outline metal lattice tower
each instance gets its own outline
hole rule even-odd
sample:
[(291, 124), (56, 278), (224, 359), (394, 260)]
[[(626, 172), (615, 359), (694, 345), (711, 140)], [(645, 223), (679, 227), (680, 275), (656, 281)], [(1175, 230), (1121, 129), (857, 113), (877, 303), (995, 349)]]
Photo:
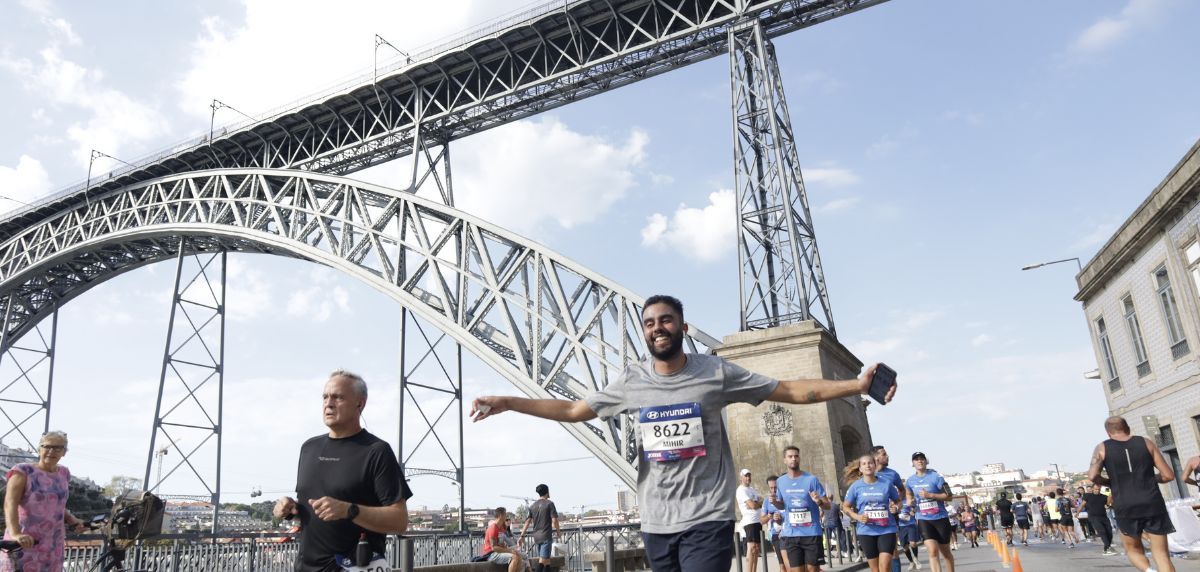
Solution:
[[(465, 530), (465, 470), (464, 463), (462, 358), (464, 349), (448, 335), (402, 306), (400, 336), (400, 384), (398, 450), (399, 461), (406, 477), (429, 475), (445, 478), (455, 485), (458, 498), (459, 530)], [(414, 131), (412, 176), (408, 190), (414, 194), (423, 189), (436, 189), (436, 199), (446, 206), (454, 207), (454, 197), (451, 177), (449, 143), (436, 140), (419, 127)], [(457, 261), (462, 254), (462, 241), (457, 239), (439, 256)], [(461, 297), (462, 277), (454, 275), (452, 291)], [(407, 268), (407, 258), (403, 256), (398, 264)], [(406, 413), (413, 419), (406, 429)], [(409, 428), (416, 430), (406, 438)], [(401, 229), (402, 236), (408, 229)]]
[(740, 271), (740, 325), (742, 330), (762, 329), (813, 319), (834, 334), (834, 324), (797, 153), (795, 141), (773, 44), (765, 36), (760, 22), (754, 21), (741, 30), (730, 30), (729, 37), (734, 132), (734, 165), (738, 212), (738, 251)]
[(37, 325), (32, 331), (16, 340), (10, 340), (8, 324), (17, 306), (29, 303), (14, 294), (5, 298), (4, 329), (0, 331), (0, 347), (5, 348), (0, 355), (0, 415), (11, 428), (0, 435), (0, 441), (27, 447), (33, 458), (37, 458), (37, 445), (40, 435), (49, 430), (50, 414), (54, 372), (54, 358), (57, 335), (58, 312), (56, 304), (51, 311), (48, 327), (44, 322)]
[[(226, 250), (219, 246), (198, 244), (190, 248), (184, 244), (188, 239), (180, 236), (176, 259), (176, 270), (170, 315), (145, 474), (145, 490), (156, 491), (180, 469), (186, 469), (206, 491), (213, 506), (212, 533), (218, 531), (220, 501), (225, 331)], [(159, 473), (152, 482), (151, 477), (156, 455), (161, 464), (165, 455), (172, 455), (173, 465), (166, 475)], [(163, 443), (156, 448), (160, 435)]]

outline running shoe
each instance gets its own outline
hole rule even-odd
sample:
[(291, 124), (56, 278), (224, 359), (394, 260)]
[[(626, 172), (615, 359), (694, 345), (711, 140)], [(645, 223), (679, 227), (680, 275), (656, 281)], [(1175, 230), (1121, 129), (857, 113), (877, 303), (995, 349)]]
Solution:
[(1106, 548), (1102, 553), (1103, 555), (1108, 556), (1119, 555), (1119, 553), (1115, 550), (1110, 547), (1111, 548)]

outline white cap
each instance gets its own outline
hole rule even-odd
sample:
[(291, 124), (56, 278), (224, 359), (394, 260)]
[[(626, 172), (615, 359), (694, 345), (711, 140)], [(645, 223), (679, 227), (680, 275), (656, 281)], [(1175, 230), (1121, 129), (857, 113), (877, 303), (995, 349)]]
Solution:
[(743, 468), (740, 473), (743, 476), (750, 475), (751, 473), (749, 469)]

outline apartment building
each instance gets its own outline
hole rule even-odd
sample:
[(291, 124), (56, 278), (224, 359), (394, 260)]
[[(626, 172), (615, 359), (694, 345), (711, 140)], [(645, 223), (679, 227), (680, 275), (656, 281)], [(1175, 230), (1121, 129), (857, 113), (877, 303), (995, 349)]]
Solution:
[[(1200, 145), (1198, 141), (1132, 214), (1077, 276), (1079, 291), (1075, 298), (1082, 303), (1099, 367), (1099, 390), (1104, 392), (1110, 414), (1125, 416), (1135, 434), (1154, 438), (1178, 474), (1189, 457), (1200, 454), (1200, 258)], [(1180, 478), (1162, 488), (1169, 499), (1191, 496)]]

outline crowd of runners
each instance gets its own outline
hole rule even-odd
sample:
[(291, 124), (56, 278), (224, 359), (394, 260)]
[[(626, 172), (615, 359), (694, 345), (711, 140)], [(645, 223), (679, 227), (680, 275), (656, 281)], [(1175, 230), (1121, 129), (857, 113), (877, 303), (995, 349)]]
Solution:
[[(893, 373), (889, 387), (880, 395), (872, 392), (876, 371), (889, 371), (880, 364), (867, 365), (856, 380), (775, 379), (750, 371), (714, 355), (684, 353), (683, 340), (688, 328), (680, 300), (661, 294), (646, 300), (641, 313), (642, 331), (649, 357), (631, 365), (604, 387), (575, 400), (526, 398), (517, 396), (481, 396), (472, 401), (471, 417), (477, 422), (509, 410), (566, 424), (630, 415), (637, 419), (637, 488), (645, 556), (655, 572), (729, 572), (734, 554), (734, 525), (728, 508), (735, 505), (743, 510), (739, 528), (752, 555), (759, 556), (764, 535), (788, 572), (818, 572), (826, 559), (825, 523), (840, 523), (839, 510), (854, 524), (855, 543), (873, 572), (899, 569), (901, 551), (914, 571), (921, 568), (919, 550), (924, 545), (930, 570), (954, 572), (954, 551), (960, 541), (976, 548), (981, 529), (999, 526), (1008, 542), (1028, 543), (1031, 528), (1037, 541), (1078, 544), (1075, 522), (1081, 525), (1085, 542), (1095, 532), (1111, 555), (1109, 506), (1129, 562), (1141, 572), (1173, 572), (1165, 536), (1174, 530), (1158, 485), (1176, 477), (1153, 441), (1132, 434), (1124, 418), (1110, 417), (1104, 424), (1109, 438), (1095, 447), (1089, 469), (1092, 491), (1057, 491), (1027, 500), (1018, 495), (981, 506), (955, 499), (943, 477), (929, 467), (925, 453), (912, 453), (912, 474), (905, 479), (891, 467), (887, 450), (879, 445), (845, 467), (844, 499), (830, 499), (825, 484), (805, 469), (800, 449), (793, 446), (780, 452), (786, 473), (768, 478), (761, 495), (747, 469), (735, 475), (723, 408), (732, 403), (812, 404), (870, 394), (884, 404), (893, 401), (898, 386)], [(1149, 543), (1155, 565), (1146, 558), (1143, 542)], [(749, 572), (756, 572), (758, 557), (749, 559)], [(1109, 496), (1097, 487), (1110, 487)]]
[[(900, 553), (904, 554), (909, 570), (921, 570), (920, 548), (924, 546), (929, 568), (935, 572), (955, 570), (953, 550), (978, 547), (981, 533), (993, 529), (1007, 545), (1061, 544), (1073, 549), (1082, 542), (1095, 546), (1104, 557), (1121, 554), (1113, 548), (1114, 521), (1130, 563), (1140, 571), (1173, 570), (1166, 549), (1166, 535), (1174, 531), (1157, 485), (1175, 477), (1153, 442), (1131, 435), (1123, 418), (1115, 417), (1105, 422), (1110, 438), (1096, 447), (1087, 487), (1059, 488), (1030, 499), (1019, 493), (1000, 492), (993, 502), (976, 503), (964, 496), (954, 496), (945, 480), (933, 469), (922, 451), (911, 454), (913, 473), (904, 479), (891, 467), (888, 452), (883, 446), (872, 447), (870, 453), (850, 462), (840, 476), (846, 491), (843, 499), (830, 499), (821, 480), (800, 468), (800, 450), (789, 446), (784, 453), (785, 475), (767, 477), (767, 495), (758, 494), (749, 471), (743, 469), (736, 497), (741, 512), (741, 538), (746, 550), (748, 572), (756, 572), (761, 543), (768, 543), (782, 570), (819, 572), (828, 555), (868, 562), (872, 572), (901, 570)], [(1157, 569), (1145, 555), (1147, 542)]]

